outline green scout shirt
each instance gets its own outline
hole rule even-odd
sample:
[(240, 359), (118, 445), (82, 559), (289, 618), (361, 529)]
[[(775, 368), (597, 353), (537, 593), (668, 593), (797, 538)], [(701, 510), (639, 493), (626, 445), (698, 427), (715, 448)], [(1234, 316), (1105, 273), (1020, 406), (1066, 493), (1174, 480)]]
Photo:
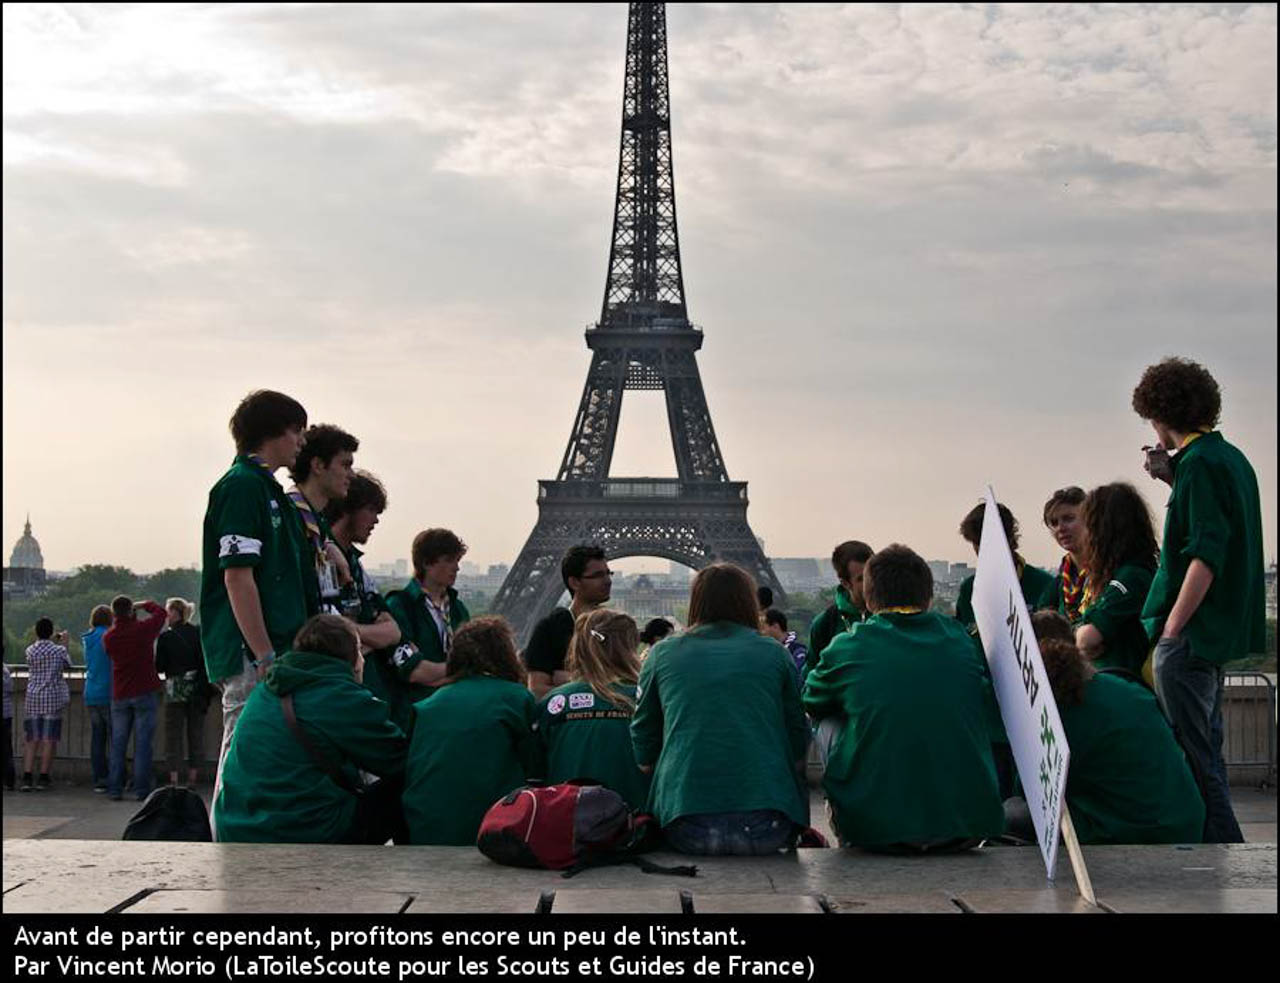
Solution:
[(235, 566), (252, 566), (267, 633), (276, 652), (283, 652), (291, 647), (293, 638), (308, 616), (304, 566), (311, 563), (313, 553), (295, 508), (274, 476), (242, 454), (210, 491), (203, 527), (202, 581), (200, 606), (202, 646), (209, 680), (214, 683), (240, 674), (250, 653), (234, 617), (224, 583), (224, 569)]
[[(366, 652), (363, 682), (367, 690), (387, 704), (390, 717), (402, 730), (408, 730), (410, 715), (406, 692), (401, 684), (393, 662), (398, 643), (374, 651)], [(344, 550), (354, 581), (350, 589), (350, 598), (344, 590), (344, 613), (361, 625), (373, 624), (388, 608), (386, 601), (364, 569), (362, 561), (363, 552), (353, 544)], [(355, 609), (348, 609), (348, 604), (353, 605)]]
[[(447, 662), (447, 656), (433, 615), (427, 609), (425, 595), (417, 579), (410, 579), (403, 590), (392, 592), (387, 599), (388, 608), (400, 626), (404, 641), (412, 642), (417, 646), (418, 652), (400, 658), (395, 669), (401, 684), (407, 688), (408, 699), (410, 703), (429, 697), (434, 692), (433, 688), (407, 682), (413, 671), (423, 660), (439, 663)], [(449, 598), (448, 617), (450, 629), (454, 632), (470, 619), (469, 611), (452, 586), (446, 590)]]
[(750, 628), (727, 621), (699, 626), (655, 645), (645, 660), (636, 692), (638, 703), (631, 727), (636, 762), (654, 767), (648, 810), (664, 826), (685, 815), (762, 810), (780, 811), (800, 825), (808, 824), (808, 794), (801, 786), (796, 764), (804, 758), (810, 734), (799, 699), (794, 668), (786, 649)]
[(1105, 672), (1094, 676), (1086, 687), (1082, 704), (1060, 708), (1060, 715), (1071, 753), (1065, 795), (1079, 839), (1086, 844), (1198, 843), (1201, 839), (1205, 814), (1204, 804), (1186, 760), (1152, 694), (1144, 685)]
[(815, 717), (843, 715), (847, 722), (834, 743), (823, 779), (843, 845), (863, 846), (937, 842), (954, 838), (995, 837), (1003, 832), (1003, 809), (990, 745), (1002, 737), (994, 698), (984, 662), (964, 628), (954, 620), (933, 612), (894, 614), (882, 612), (834, 640), (818, 668), (807, 677), (804, 706)]
[[(650, 789), (650, 776), (640, 771), (635, 760), (630, 734), (632, 711), (597, 695), (585, 681), (574, 681), (551, 690), (539, 705), (536, 728), (547, 761), (545, 777), (548, 783), (559, 783), (578, 778), (593, 779), (618, 792), (633, 809), (644, 810)], [(636, 685), (618, 683), (614, 688), (634, 701)]]
[[(1041, 568), (1027, 564), (1019, 558), (1022, 568), (1019, 579), (1022, 594), (1030, 612), (1037, 610), (1042, 604), (1042, 599), (1053, 586), (1055, 577)], [(955, 611), (955, 618), (963, 624), (967, 630), (973, 632), (977, 631), (976, 618), (972, 605), (972, 598), (975, 575), (971, 575), (962, 582), (958, 594)]]
[(1215, 575), (1209, 590), (1183, 631), (1195, 655), (1218, 665), (1265, 649), (1265, 602), (1260, 503), (1256, 475), (1245, 456), (1215, 431), (1199, 437), (1173, 457), (1174, 479), (1168, 504), (1160, 560), (1142, 614), (1150, 639), (1158, 638), (1180, 591), (1192, 558), (1204, 561)]
[(834, 603), (814, 618), (809, 626), (809, 637), (808, 652), (806, 656), (805, 672), (811, 671), (818, 663), (822, 652), (836, 635), (849, 629), (866, 618), (866, 612), (854, 604), (843, 586), (839, 585), (836, 590)]
[(405, 816), (412, 844), (473, 845), (483, 816), (495, 802), (541, 772), (540, 753), (532, 731), (537, 705), (529, 690), (518, 683), (475, 675), (441, 687), (433, 697), (414, 704), (414, 720), (403, 798)]
[[(290, 504), (302, 528), (306, 545), (305, 558), (302, 569), (307, 598), (307, 611), (309, 616), (319, 613), (337, 613), (332, 607), (326, 608), (321, 593), (319, 574), (319, 565), (320, 561), (315, 544), (306, 530), (305, 522), (295, 503), (290, 499)], [(319, 529), (322, 544), (333, 540), (331, 525), (321, 510), (313, 509)]]
[(1151, 570), (1135, 565), (1125, 565), (1118, 569), (1102, 592), (1082, 614), (1079, 625), (1091, 624), (1102, 634), (1105, 647), (1103, 654), (1093, 664), (1098, 668), (1116, 667), (1140, 674), (1151, 646), (1141, 619), (1141, 614), (1153, 577)]
[(320, 654), (289, 652), (272, 664), (263, 683), (253, 689), (238, 722), (224, 765), (222, 790), (213, 807), (219, 841), (336, 843), (350, 841), (357, 808), (356, 795), (339, 787), (308, 753), (288, 727), (279, 701), (282, 696), (291, 692), (298, 723), (317, 751), (359, 785), (358, 768), (383, 777), (397, 778), (404, 770), (407, 741), (402, 731), (388, 720), (385, 707), (354, 680), (350, 666), (340, 659)]

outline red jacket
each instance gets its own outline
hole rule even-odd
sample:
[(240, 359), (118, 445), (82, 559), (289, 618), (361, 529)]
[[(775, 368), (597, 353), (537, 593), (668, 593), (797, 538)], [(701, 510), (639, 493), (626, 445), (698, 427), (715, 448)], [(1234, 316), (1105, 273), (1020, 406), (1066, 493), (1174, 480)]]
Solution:
[(163, 685), (155, 670), (154, 647), (156, 639), (165, 626), (167, 618), (165, 609), (151, 600), (142, 605), (150, 615), (144, 621), (133, 617), (117, 621), (103, 636), (103, 646), (112, 664), (112, 699), (116, 701), (136, 697), (161, 689)]

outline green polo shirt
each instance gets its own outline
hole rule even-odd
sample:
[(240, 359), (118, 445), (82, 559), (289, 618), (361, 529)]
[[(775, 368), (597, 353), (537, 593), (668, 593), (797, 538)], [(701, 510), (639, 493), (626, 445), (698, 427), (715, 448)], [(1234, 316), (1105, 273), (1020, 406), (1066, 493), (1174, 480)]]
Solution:
[(916, 614), (878, 613), (833, 641), (818, 668), (807, 677), (804, 706), (813, 717), (841, 716), (846, 722), (832, 747), (823, 783), (843, 844), (868, 847), (1000, 836), (1003, 826), (1003, 812), (991, 744), (1004, 739), (985, 663), (962, 624), (933, 611)]
[(1092, 625), (1102, 634), (1105, 648), (1102, 656), (1093, 663), (1098, 668), (1117, 667), (1139, 674), (1152, 646), (1140, 617), (1154, 575), (1151, 570), (1135, 565), (1125, 565), (1118, 569), (1100, 595), (1081, 615), (1079, 625)]
[(1215, 575), (1210, 588), (1183, 631), (1195, 655), (1218, 665), (1265, 649), (1265, 594), (1260, 502), (1256, 474), (1244, 455), (1215, 431), (1196, 439), (1173, 458), (1174, 480), (1167, 507), (1160, 561), (1142, 615), (1150, 639), (1158, 638), (1178, 596), (1192, 559), (1201, 559)]
[[(1019, 579), (1022, 594), (1030, 612), (1037, 610), (1054, 583), (1054, 576), (1041, 568), (1024, 563), (1023, 569)], [(972, 598), (975, 575), (971, 575), (962, 582), (958, 593), (955, 610), (955, 618), (963, 624), (967, 630), (973, 632), (977, 630), (976, 618), (972, 605)]]
[(304, 564), (312, 563), (312, 552), (296, 509), (272, 474), (244, 456), (237, 456), (231, 467), (210, 490), (203, 528), (201, 600), (201, 638), (208, 678), (214, 683), (240, 674), (249, 651), (232, 612), (224, 581), (224, 570), (236, 566), (252, 566), (267, 633), (275, 651), (282, 653), (291, 647), (294, 636), (308, 616)]
[(822, 652), (836, 635), (849, 629), (866, 618), (866, 612), (854, 604), (843, 586), (837, 585), (835, 601), (822, 612), (815, 616), (809, 627), (809, 640), (805, 668), (806, 673), (817, 665)]
[(432, 698), (416, 702), (403, 797), (405, 816), (412, 844), (473, 845), (483, 816), (495, 802), (542, 771), (539, 750), (532, 729), (536, 714), (536, 702), (526, 686), (486, 676), (467, 677), (440, 688)]
[[(633, 711), (614, 701), (604, 699), (584, 681), (574, 681), (551, 690), (539, 705), (536, 728), (547, 762), (545, 779), (552, 784), (579, 778), (593, 779), (618, 792), (634, 810), (645, 809), (650, 787), (650, 777), (638, 769), (631, 742), (630, 727)], [(618, 683), (614, 688), (634, 701), (635, 685)]]
[(685, 815), (763, 810), (778, 810), (800, 825), (808, 824), (808, 797), (795, 767), (804, 758), (810, 734), (800, 703), (793, 663), (785, 648), (751, 628), (728, 622), (703, 625), (657, 643), (645, 659), (637, 689), (638, 706), (630, 726), (636, 762), (654, 767), (648, 810), (664, 826)]
[(297, 722), (317, 752), (345, 775), (350, 784), (359, 785), (358, 769), (393, 779), (404, 771), (407, 741), (401, 730), (388, 721), (385, 708), (353, 679), (351, 667), (340, 659), (318, 654), (289, 652), (272, 664), (262, 685), (255, 686), (241, 714), (225, 761), (220, 794), (213, 807), (220, 842), (351, 843), (357, 808), (356, 795), (340, 787), (306, 750), (286, 724), (280, 701), (285, 694), (292, 694)]
[(1086, 686), (1082, 704), (1060, 708), (1060, 716), (1071, 752), (1065, 795), (1079, 839), (1086, 844), (1198, 843), (1201, 839), (1205, 814), (1204, 804), (1186, 760), (1152, 693), (1137, 682), (1104, 673), (1095, 675)]
[[(410, 579), (403, 590), (392, 592), (387, 599), (388, 608), (401, 628), (403, 640), (417, 645), (417, 653), (403, 653), (396, 658), (395, 671), (402, 685), (406, 687), (410, 704), (428, 697), (434, 692), (433, 688), (407, 682), (413, 671), (423, 660), (442, 664), (447, 661), (439, 630), (432, 614), (427, 610), (424, 592), (416, 579)], [(448, 621), (450, 629), (455, 632), (470, 619), (469, 612), (453, 587), (448, 587)]]
[[(365, 687), (387, 705), (392, 720), (404, 730), (409, 726), (408, 706), (403, 699), (406, 694), (393, 664), (398, 643), (381, 649), (366, 652), (363, 679)], [(352, 573), (353, 583), (343, 593), (344, 613), (361, 625), (373, 624), (388, 609), (387, 602), (363, 567), (361, 550), (353, 544), (343, 551)]]

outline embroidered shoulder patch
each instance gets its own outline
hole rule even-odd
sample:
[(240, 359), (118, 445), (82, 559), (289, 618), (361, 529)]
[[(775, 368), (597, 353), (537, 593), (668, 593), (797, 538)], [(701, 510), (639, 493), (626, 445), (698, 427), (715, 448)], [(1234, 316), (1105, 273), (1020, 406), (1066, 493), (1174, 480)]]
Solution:
[(221, 536), (219, 558), (240, 555), (260, 555), (262, 547), (261, 541), (250, 537), (233, 534)]
[(1121, 593), (1127, 595), (1129, 591), (1125, 585), (1118, 580), (1112, 579), (1108, 586), (1117, 588)]
[(571, 710), (588, 709), (594, 707), (595, 701), (595, 697), (593, 693), (576, 693), (569, 696), (568, 706)]
[(392, 657), (392, 661), (397, 668), (402, 667), (414, 655), (414, 651), (413, 647), (407, 644), (401, 644), (396, 648)]
[(565, 707), (565, 696), (562, 694), (556, 694), (548, 701), (547, 708), (548, 713), (555, 715), (561, 713)]

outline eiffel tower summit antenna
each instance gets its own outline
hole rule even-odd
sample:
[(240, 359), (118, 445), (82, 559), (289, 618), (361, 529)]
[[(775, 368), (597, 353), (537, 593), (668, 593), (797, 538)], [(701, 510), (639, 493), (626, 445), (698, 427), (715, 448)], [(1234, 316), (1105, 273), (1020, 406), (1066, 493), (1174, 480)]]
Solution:
[[(671, 140), (665, 4), (630, 3), (618, 172), (609, 261), (600, 320), (584, 334), (593, 356), (557, 479), (539, 481), (538, 521), (496, 596), (493, 611), (508, 618), (523, 645), (537, 618), (548, 612), (564, 589), (558, 566), (565, 551), (577, 543), (599, 544), (609, 557), (658, 556), (698, 569), (718, 560), (738, 563), (782, 600), (786, 596), (748, 523), (747, 482), (730, 482), (709, 412), (696, 358), (704, 337), (688, 320), (677, 228)], [(663, 390), (677, 471), (675, 479), (610, 477), (623, 393), (628, 390)]]

